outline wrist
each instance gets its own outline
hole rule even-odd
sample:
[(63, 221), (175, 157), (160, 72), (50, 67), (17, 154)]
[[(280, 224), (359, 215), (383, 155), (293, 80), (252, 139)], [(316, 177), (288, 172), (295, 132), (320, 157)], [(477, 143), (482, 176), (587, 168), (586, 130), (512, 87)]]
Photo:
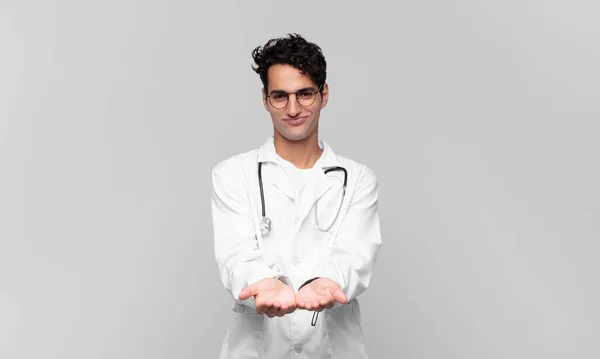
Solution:
[(299, 287), (298, 291), (300, 291), (303, 287), (320, 278), (321, 277), (315, 277), (313, 278), (312, 278), (306, 281)]
[(276, 279), (277, 279), (282, 283), (288, 286), (290, 286), (289, 279), (284, 275), (279, 275), (273, 278)]

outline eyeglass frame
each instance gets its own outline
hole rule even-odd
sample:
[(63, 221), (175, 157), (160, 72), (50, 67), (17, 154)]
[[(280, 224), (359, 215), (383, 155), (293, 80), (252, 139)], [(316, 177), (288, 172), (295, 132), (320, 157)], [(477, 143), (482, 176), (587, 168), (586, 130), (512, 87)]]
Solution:
[[(324, 84), (321, 84), (315, 92), (315, 96), (312, 103), (308, 105), (302, 105), (299, 101), (298, 97), (295, 95), (299, 92), (305, 91), (309, 89), (314, 90), (314, 88), (310, 87), (304, 88), (299, 90), (295, 92), (288, 92), (277, 90), (271, 92), (271, 94), (265, 96), (267, 101), (273, 108), (278, 109), (282, 109), (286, 108), (289, 103), (289, 95), (294, 94), (296, 99), (296, 101), (300, 106), (305, 107), (311, 106), (315, 102), (316, 98), (316, 94), (321, 93), (321, 90)], [(285, 106), (281, 107), (277, 107), (273, 105), (270, 101), (270, 97), (271, 97), (275, 91), (278, 94), (285, 94), (287, 98)]]

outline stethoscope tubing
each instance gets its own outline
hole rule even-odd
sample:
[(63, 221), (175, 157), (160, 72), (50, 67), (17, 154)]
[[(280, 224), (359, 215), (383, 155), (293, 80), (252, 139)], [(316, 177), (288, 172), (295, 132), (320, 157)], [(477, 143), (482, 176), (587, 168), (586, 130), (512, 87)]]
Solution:
[(266, 216), (265, 204), (262, 177), (262, 166), (263, 162), (259, 162), (258, 165), (258, 175), (260, 192), (261, 198), (262, 210), (261, 215), (262, 213), (262, 218), (265, 218)]

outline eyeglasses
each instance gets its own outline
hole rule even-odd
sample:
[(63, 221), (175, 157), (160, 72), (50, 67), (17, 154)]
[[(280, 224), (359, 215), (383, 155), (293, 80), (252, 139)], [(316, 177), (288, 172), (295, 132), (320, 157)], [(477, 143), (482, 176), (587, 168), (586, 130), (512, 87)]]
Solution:
[(321, 90), (322, 85), (316, 90), (313, 88), (307, 88), (294, 92), (288, 92), (277, 90), (272, 92), (267, 98), (272, 107), (278, 109), (282, 109), (286, 107), (288, 103), (289, 99), (289, 95), (294, 94), (296, 98), (296, 100), (301, 106), (305, 107), (309, 106), (313, 104), (316, 98), (317, 93)]

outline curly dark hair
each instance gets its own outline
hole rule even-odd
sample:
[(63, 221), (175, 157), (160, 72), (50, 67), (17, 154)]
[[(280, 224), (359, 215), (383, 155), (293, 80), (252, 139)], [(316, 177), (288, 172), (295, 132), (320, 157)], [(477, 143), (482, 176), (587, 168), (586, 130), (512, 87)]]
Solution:
[(325, 82), (326, 78), (326, 61), (319, 46), (306, 40), (301, 35), (295, 34), (289, 34), (285, 37), (271, 39), (263, 46), (256, 47), (252, 52), (252, 56), (257, 66), (252, 66), (253, 70), (258, 73), (264, 86), (265, 92), (268, 92), (268, 85), (267, 72), (271, 65), (278, 64), (287, 64), (299, 69), (301, 73), (310, 77), (322, 91), (322, 86)]

